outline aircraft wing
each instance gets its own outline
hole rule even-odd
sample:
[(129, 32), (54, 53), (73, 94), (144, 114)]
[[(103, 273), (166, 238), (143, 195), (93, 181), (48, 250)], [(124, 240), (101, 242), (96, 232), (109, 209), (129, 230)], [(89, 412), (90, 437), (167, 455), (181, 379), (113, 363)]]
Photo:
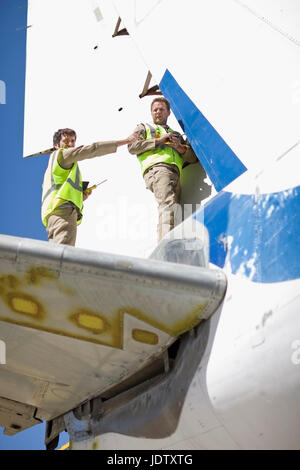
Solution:
[(49, 420), (70, 410), (94, 396), (106, 397), (111, 389), (147, 366), (157, 370), (164, 366), (163, 353), (179, 336), (213, 314), (223, 299), (226, 288), (225, 276), (221, 271), (205, 268), (152, 260), (146, 260), (108, 254), (29, 239), (0, 235), (0, 338), (5, 347), (5, 359), (0, 366), (0, 426), (5, 426), (6, 434), (13, 434), (44, 419)]

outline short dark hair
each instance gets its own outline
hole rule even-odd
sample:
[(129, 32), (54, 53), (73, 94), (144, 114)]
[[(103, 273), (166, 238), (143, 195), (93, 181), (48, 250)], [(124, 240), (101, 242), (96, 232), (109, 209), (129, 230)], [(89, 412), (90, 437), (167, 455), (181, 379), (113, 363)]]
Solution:
[(151, 112), (152, 110), (153, 104), (156, 102), (162, 102), (166, 104), (168, 110), (170, 111), (170, 103), (167, 98), (161, 96), (159, 97), (154, 98), (151, 104)]
[(76, 139), (77, 137), (76, 132), (72, 129), (68, 128), (64, 128), (56, 131), (53, 136), (53, 145), (59, 145), (61, 138), (63, 134), (72, 135), (74, 135)]

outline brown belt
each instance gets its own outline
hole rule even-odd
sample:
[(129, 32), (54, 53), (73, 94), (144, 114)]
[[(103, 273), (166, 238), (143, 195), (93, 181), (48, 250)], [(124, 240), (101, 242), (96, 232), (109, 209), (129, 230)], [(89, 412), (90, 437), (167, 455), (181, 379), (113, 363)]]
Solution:
[(148, 171), (154, 167), (160, 166), (165, 167), (171, 170), (179, 175), (180, 173), (179, 169), (176, 164), (173, 164), (163, 163), (160, 162), (152, 165), (149, 168), (148, 167), (144, 173), (144, 177)]

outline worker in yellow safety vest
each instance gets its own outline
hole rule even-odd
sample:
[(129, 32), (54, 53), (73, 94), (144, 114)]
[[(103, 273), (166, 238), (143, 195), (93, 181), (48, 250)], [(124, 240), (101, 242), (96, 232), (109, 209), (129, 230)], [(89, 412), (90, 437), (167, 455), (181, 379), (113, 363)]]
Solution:
[(92, 193), (87, 190), (83, 191), (82, 177), (77, 162), (79, 161), (114, 153), (116, 152), (118, 147), (132, 142), (137, 139), (137, 134), (132, 134), (128, 137), (124, 139), (115, 141), (97, 142), (90, 145), (75, 147), (76, 139), (76, 133), (73, 129), (67, 128), (63, 128), (54, 133), (53, 140), (53, 145), (55, 149), (50, 156), (48, 166), (44, 176), (42, 199), (42, 221), (46, 228), (49, 241), (61, 244), (75, 245), (77, 232), (77, 225), (82, 221), (83, 202)]
[(180, 182), (180, 176), (182, 171), (183, 161), (194, 163), (198, 161), (197, 157), (187, 141), (184, 140), (179, 132), (173, 130), (167, 125), (167, 121), (170, 114), (170, 102), (164, 97), (156, 97), (151, 104), (151, 113), (154, 124), (139, 124), (134, 131), (139, 138), (128, 145), (128, 149), (131, 154), (137, 155), (140, 164), (147, 189), (153, 192), (158, 204), (159, 215), (158, 230), (158, 241), (160, 241), (168, 232), (174, 228), (176, 214), (180, 200), (181, 189)]

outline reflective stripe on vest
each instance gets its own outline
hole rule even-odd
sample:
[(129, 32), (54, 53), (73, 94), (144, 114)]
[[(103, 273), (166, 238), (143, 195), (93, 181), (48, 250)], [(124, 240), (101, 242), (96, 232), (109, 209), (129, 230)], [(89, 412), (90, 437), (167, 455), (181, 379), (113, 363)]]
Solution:
[[(159, 163), (175, 164), (178, 168), (181, 174), (182, 168), (182, 158), (178, 152), (171, 147), (167, 145), (162, 144), (157, 146), (153, 149), (138, 155), (138, 159), (141, 166), (142, 171), (143, 175), (147, 169), (156, 164)], [(164, 129), (165, 128), (159, 125), (155, 127), (149, 124), (145, 124), (146, 134), (146, 139), (151, 139), (159, 137), (166, 134), (168, 132), (175, 132), (170, 128), (168, 128), (168, 131)]]
[(46, 226), (49, 215), (58, 207), (68, 201), (72, 202), (78, 209), (79, 213), (81, 216), (78, 221), (78, 225), (81, 221), (82, 215), (83, 201), (82, 180), (80, 171), (77, 163), (74, 163), (71, 169), (65, 169), (60, 166), (58, 162), (58, 156), (63, 149), (59, 149), (51, 154), (48, 167), (45, 174), (43, 187), (42, 204), (42, 220), (44, 225)]

